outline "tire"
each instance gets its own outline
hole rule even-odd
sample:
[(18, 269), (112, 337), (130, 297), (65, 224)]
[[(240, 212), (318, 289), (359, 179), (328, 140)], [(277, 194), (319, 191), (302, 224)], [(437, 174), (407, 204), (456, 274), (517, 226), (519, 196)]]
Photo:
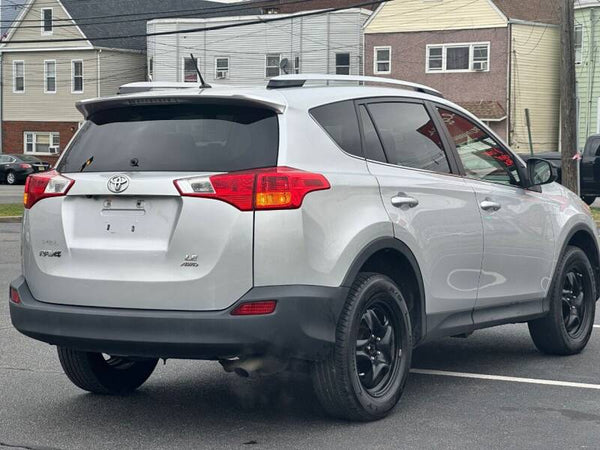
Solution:
[(17, 184), (17, 181), (16, 176), (13, 171), (8, 171), (6, 175), (6, 183), (9, 185), (13, 185)]
[(596, 198), (596, 196), (583, 196), (582, 199), (587, 205), (591, 205), (595, 202)]
[(73, 384), (84, 390), (97, 394), (112, 395), (124, 395), (132, 392), (142, 385), (150, 376), (154, 370), (158, 361), (158, 359), (134, 361), (119, 357), (104, 358), (103, 354), (77, 351), (68, 348), (58, 347), (58, 354), (61, 365), (67, 376)]
[[(383, 275), (370, 273), (361, 273), (354, 282), (338, 322), (336, 333), (336, 341), (331, 357), (313, 364), (311, 373), (316, 394), (325, 410), (331, 415), (338, 418), (355, 421), (371, 421), (383, 418), (396, 406), (403, 392), (410, 368), (412, 352), (412, 333), (409, 312), (404, 298), (401, 292), (391, 279)], [(389, 364), (385, 369), (386, 359)]]
[(585, 348), (591, 336), (595, 313), (596, 301), (598, 296), (593, 269), (586, 254), (578, 247), (569, 246), (559, 262), (553, 282), (551, 286), (550, 311), (545, 317), (529, 322), (529, 331), (535, 345), (543, 353), (554, 355), (571, 355), (579, 353)]

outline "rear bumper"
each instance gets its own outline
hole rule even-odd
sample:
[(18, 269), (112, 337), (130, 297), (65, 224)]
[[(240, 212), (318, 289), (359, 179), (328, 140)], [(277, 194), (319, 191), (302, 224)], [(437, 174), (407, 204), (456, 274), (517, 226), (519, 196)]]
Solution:
[[(335, 341), (336, 324), (348, 292), (347, 288), (336, 288), (309, 286), (286, 286), (253, 288), (234, 305), (225, 311), (197, 312), (142, 310), (71, 306), (45, 303), (34, 299), (24, 278), (20, 277), (10, 285), (19, 292), (21, 303), (9, 302), (11, 319), (15, 328), (25, 335), (50, 344), (68, 347), (84, 351), (107, 353), (113, 355), (164, 358), (218, 359), (227, 357), (268, 355), (309, 360), (317, 360), (326, 357)], [(229, 313), (241, 302), (274, 299), (278, 301), (274, 314), (262, 316), (233, 316)]]

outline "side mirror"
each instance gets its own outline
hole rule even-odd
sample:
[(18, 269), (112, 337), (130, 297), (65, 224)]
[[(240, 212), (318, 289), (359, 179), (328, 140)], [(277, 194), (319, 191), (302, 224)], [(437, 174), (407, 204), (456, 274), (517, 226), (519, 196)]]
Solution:
[(527, 169), (530, 187), (548, 184), (557, 180), (557, 170), (549, 161), (538, 158), (530, 158), (527, 162)]

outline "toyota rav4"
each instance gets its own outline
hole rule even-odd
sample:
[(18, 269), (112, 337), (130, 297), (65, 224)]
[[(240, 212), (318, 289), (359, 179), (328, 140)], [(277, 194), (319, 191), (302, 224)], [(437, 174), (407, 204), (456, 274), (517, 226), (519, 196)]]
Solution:
[(596, 227), (588, 207), (571, 192), (554, 182), (555, 170), (547, 161), (531, 158), (526, 165), (485, 124), (432, 89), (400, 81), (365, 77), (293, 75), (275, 78), (264, 88), (219, 88), (157, 89), (131, 86), (132, 93), (77, 103), (86, 120), (51, 172), (30, 175), (26, 182), (22, 240), (22, 276), (10, 285), (10, 312), (14, 326), (23, 334), (56, 346), (65, 374), (80, 388), (98, 394), (125, 394), (141, 386), (152, 373), (159, 359), (182, 358), (220, 361), (226, 370), (244, 375), (305, 368), (311, 375), (319, 401), (331, 415), (352, 420), (375, 420), (388, 414), (402, 395), (415, 346), (440, 337), (471, 334), (474, 330), (509, 323), (527, 323), (534, 343), (541, 352), (565, 356), (581, 352), (592, 333), (599, 278), (599, 253)]

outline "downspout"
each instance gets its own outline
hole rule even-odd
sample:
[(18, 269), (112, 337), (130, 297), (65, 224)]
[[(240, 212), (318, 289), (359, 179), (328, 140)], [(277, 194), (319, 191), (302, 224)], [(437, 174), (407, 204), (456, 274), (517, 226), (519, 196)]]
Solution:
[[(3, 95), (4, 84), (3, 61), (3, 54), (4, 53), (0, 52), (0, 154), (3, 153)], [(2, 19), (2, 0), (0, 0), (0, 24)]]
[(512, 144), (511, 121), (512, 123), (512, 65), (513, 60), (512, 39), (512, 26), (509, 22), (507, 30), (508, 34), (507, 39), (507, 45), (508, 49), (507, 54), (507, 95), (506, 99), (507, 113), (506, 136), (508, 145), (511, 146)]
[(588, 40), (589, 46), (588, 78), (587, 107), (587, 117), (585, 138), (587, 139), (590, 134), (590, 121), (592, 120), (593, 94), (593, 86), (595, 74), (595, 53), (596, 49), (595, 42), (595, 15), (596, 9), (591, 7), (590, 12), (590, 35)]
[[(327, 26), (326, 47), (327, 60), (326, 73), (330, 75), (330, 63), (331, 55), (330, 51), (331, 47), (330, 34), (330, 26), (331, 14), (327, 12)], [(327, 85), (329, 85), (329, 82), (327, 82)]]
[(97, 97), (101, 97), (101, 80), (100, 82), (101, 74), (101, 62), (100, 53), (102, 52), (102, 48), (97, 51)]
[(4, 53), (0, 52), (0, 154), (3, 153), (3, 91), (4, 87), (3, 60), (3, 54)]

